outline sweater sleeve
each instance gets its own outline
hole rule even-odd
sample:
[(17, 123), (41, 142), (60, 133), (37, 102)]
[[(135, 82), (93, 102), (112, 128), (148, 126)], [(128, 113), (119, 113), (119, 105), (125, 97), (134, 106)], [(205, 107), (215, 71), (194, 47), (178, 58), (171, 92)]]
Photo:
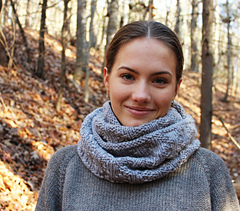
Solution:
[(53, 210), (61, 211), (62, 209), (62, 196), (64, 180), (65, 180), (66, 169), (70, 161), (76, 154), (76, 146), (69, 146), (59, 150), (53, 155), (48, 164), (44, 177), (40, 191), (35, 211), (50, 211), (48, 210), (55, 211)]
[(226, 167), (224, 162), (219, 156), (212, 152), (208, 150), (204, 149), (202, 149), (205, 159), (204, 163), (204, 167), (205, 171), (208, 176), (211, 199), (212, 211), (240, 211), (239, 203), (237, 198), (236, 193), (234, 188), (227, 168)]

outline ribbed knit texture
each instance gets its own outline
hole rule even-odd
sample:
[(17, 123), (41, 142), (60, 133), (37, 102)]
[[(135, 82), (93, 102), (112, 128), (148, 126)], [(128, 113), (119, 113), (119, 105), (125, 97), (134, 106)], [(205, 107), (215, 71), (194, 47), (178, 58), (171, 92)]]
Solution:
[(134, 184), (148, 182), (161, 178), (168, 174), (177, 170), (200, 146), (200, 142), (196, 138), (196, 133), (195, 123), (193, 119), (190, 115), (186, 115), (181, 105), (175, 102), (167, 114), (163, 117), (137, 127), (127, 127), (120, 124), (113, 112), (111, 108), (110, 102), (106, 102), (103, 107), (94, 111), (86, 117), (82, 125), (81, 132), (81, 139), (78, 144), (78, 153), (84, 164), (93, 174), (102, 179), (117, 183), (122, 183), (126, 182)]
[(198, 149), (180, 168), (173, 172), (158, 180), (141, 184), (117, 183), (112, 183), (101, 179), (92, 174), (84, 165), (78, 155), (76, 146), (68, 146), (56, 152), (49, 162), (39, 195), (36, 211), (131, 211), (135, 210), (140, 211), (240, 211), (238, 201), (227, 169), (222, 159), (211, 151), (201, 148)]

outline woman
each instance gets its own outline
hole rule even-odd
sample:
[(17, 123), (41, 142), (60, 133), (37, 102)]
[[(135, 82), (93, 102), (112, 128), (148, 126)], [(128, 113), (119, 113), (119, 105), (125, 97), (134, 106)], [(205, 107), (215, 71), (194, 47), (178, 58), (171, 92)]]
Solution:
[(185, 114), (183, 108), (174, 99), (180, 87), (183, 67), (183, 55), (181, 46), (177, 37), (169, 28), (157, 22), (138, 21), (126, 25), (117, 32), (109, 46), (106, 55), (106, 66), (104, 70), (104, 82), (110, 96), (110, 101), (105, 103), (102, 108), (95, 110), (85, 118), (81, 130), (81, 139), (77, 146), (70, 146), (60, 150), (54, 154), (48, 165), (39, 196), (36, 210), (135, 210), (217, 210), (239, 210), (238, 201), (229, 175), (223, 161), (215, 154), (200, 147), (200, 142), (196, 138), (196, 130), (194, 121), (190, 116)]

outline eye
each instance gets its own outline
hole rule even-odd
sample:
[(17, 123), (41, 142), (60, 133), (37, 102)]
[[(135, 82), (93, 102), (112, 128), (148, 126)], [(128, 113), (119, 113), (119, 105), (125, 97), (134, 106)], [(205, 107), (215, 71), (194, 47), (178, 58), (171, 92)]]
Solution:
[(122, 74), (121, 77), (125, 80), (129, 81), (134, 80), (134, 78), (131, 74), (125, 73), (126, 74)]
[(153, 80), (153, 83), (160, 85), (163, 85), (167, 83), (167, 80), (163, 78), (157, 78)]

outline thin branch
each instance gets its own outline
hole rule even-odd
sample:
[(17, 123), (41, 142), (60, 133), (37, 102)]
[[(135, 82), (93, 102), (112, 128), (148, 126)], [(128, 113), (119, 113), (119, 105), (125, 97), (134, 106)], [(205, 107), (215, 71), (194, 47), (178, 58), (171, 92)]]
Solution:
[(59, 2), (54, 3), (51, 5), (46, 8), (48, 9), (54, 7), (62, 1), (62, 0), (57, 1)]
[(215, 114), (215, 116), (217, 116), (221, 122), (226, 131), (228, 135), (228, 136), (233, 143), (234, 143), (236, 147), (240, 150), (240, 145), (234, 138), (233, 136), (232, 138), (232, 134), (231, 136), (230, 132), (226, 126), (222, 118), (219, 116)]
[(32, 61), (31, 60), (30, 53), (30, 49), (29, 49), (27, 41), (24, 30), (23, 29), (17, 14), (17, 12), (15, 8), (15, 6), (13, 0), (10, 0), (10, 1), (13, 11), (14, 14), (18, 25), (23, 39), (26, 49), (28, 58), (28, 62)]
[[(9, 49), (13, 49), (13, 48), (15, 41), (15, 34), (14, 32), (13, 39), (13, 44), (9, 47), (7, 43), (6, 38), (2, 30), (0, 28), (0, 35), (2, 39), (0, 39), (0, 42), (4, 48), (6, 52), (8, 57), (9, 57), (9, 62), (8, 67), (9, 71), (12, 65), (15, 67), (16, 67), (15, 63), (13, 61), (13, 56), (9, 51)], [(15, 29), (14, 27), (14, 31), (15, 33)], [(11, 66), (10, 64), (11, 62)]]

